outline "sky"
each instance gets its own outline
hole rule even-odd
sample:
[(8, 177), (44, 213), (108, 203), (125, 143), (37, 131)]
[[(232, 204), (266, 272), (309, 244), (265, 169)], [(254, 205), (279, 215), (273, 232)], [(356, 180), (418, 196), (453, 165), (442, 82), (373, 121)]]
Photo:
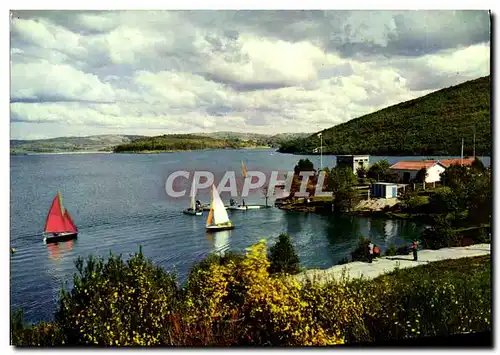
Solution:
[(366, 11), (362, 10), (346, 11), (210, 11), (206, 10), (176, 11), (137, 11), (11, 11), (10, 38), (11, 71), (10, 130), (12, 139), (35, 139), (102, 134), (133, 134), (148, 135), (224, 131), (263, 133), (315, 132), (397, 103), (425, 95), (436, 90), (490, 74), (490, 19), (488, 11)]

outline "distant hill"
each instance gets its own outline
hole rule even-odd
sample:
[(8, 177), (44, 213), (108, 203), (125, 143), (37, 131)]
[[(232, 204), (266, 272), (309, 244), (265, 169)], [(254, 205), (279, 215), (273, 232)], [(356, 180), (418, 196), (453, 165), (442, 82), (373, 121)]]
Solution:
[(10, 140), (10, 150), (11, 154), (40, 153), (71, 152), (82, 151), (112, 151), (115, 146), (121, 144), (129, 143), (136, 139), (143, 137), (144, 136), (132, 135), (94, 135), (96, 136), (78, 137), (61, 137), (49, 139), (31, 140)]
[(271, 135), (253, 133), (231, 132), (221, 131), (210, 133), (184, 134), (174, 134), (152, 137), (137, 135), (99, 135), (83, 137), (61, 137), (49, 139), (29, 140), (11, 140), (10, 154), (43, 153), (52, 153), (96, 151), (115, 151), (118, 147), (118, 151), (179, 150), (211, 149), (226, 148), (248, 148), (268, 146), (277, 148), (283, 143), (291, 139), (308, 136), (310, 134), (301, 134), (286, 133)]
[[(398, 104), (351, 120), (323, 131), (323, 153), (331, 154), (411, 155), (460, 155), (462, 137), (464, 140), (464, 154), (472, 156), (474, 130), (476, 143), (476, 154), (491, 155), (492, 149), (490, 102), (491, 83), (490, 76), (487, 76), (434, 92), (425, 96)], [(305, 138), (292, 140), (282, 144), (279, 150), (286, 153), (311, 154), (320, 144), (320, 139), (314, 134)]]
[(226, 149), (253, 148), (259, 146), (253, 141), (244, 141), (238, 138), (226, 139), (220, 139), (198, 134), (172, 134), (170, 135), (166, 135), (151, 137), (144, 137), (129, 143), (119, 145), (115, 147), (114, 151), (118, 153), (125, 152), (144, 152), (167, 151), (192, 150), (211, 149)]

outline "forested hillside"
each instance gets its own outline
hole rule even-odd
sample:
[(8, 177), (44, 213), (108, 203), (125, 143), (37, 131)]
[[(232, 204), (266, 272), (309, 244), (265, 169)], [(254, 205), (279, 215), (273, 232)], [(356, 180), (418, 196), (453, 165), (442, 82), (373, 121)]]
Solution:
[[(395, 105), (367, 115), (357, 118), (323, 131), (323, 152), (331, 154), (409, 155), (460, 155), (462, 137), (465, 141), (464, 154), (472, 155), (473, 151), (474, 131), (476, 144), (476, 155), (490, 155), (492, 150), (491, 120), (490, 111), (490, 96), (491, 88), (490, 75), (437, 91), (422, 97)], [(304, 138), (283, 143), (280, 148), (281, 153), (312, 153), (314, 149), (320, 146), (320, 139), (314, 134)]]

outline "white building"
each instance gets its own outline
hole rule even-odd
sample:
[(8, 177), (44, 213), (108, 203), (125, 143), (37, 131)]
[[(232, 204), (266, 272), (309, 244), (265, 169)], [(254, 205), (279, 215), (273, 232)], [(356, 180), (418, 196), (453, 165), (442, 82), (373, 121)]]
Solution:
[(439, 182), (441, 173), (449, 166), (455, 164), (461, 164), (469, 166), (473, 163), (473, 158), (466, 158), (462, 159), (431, 160), (421, 161), (400, 161), (390, 167), (393, 172), (397, 174), (399, 178), (403, 183), (407, 183), (415, 178), (419, 170), (425, 167), (427, 171), (426, 182), (427, 183)]
[(363, 168), (367, 171), (369, 167), (369, 155), (340, 155), (336, 157), (337, 161), (337, 166), (347, 166), (351, 167), (355, 175), (359, 168)]

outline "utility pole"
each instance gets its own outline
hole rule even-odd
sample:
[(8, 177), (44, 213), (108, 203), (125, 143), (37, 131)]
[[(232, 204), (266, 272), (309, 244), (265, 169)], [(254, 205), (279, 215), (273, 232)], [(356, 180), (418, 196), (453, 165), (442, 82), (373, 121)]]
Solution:
[(473, 155), (474, 161), (476, 156), (475, 153), (475, 127), (474, 125), (474, 129), (473, 142)]
[(461, 164), (463, 167), (463, 156), (464, 152), (463, 154), (464, 144), (464, 139), (462, 138), (461, 154)]
[(322, 133), (320, 137), (321, 138), (320, 149), (320, 170), (322, 170), (322, 149), (323, 151), (322, 144)]

